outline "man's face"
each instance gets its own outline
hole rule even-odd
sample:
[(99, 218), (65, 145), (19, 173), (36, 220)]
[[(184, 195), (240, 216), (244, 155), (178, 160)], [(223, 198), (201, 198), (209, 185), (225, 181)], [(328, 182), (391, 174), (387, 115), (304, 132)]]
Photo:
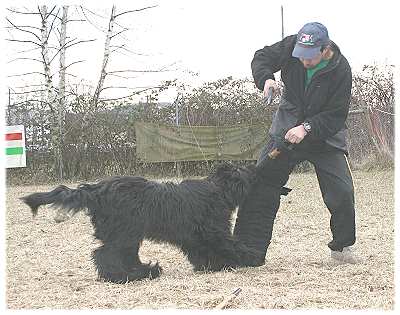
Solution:
[(322, 58), (322, 53), (319, 53), (317, 56), (311, 59), (309, 59), (299, 58), (305, 68), (308, 69), (314, 68), (315, 66), (319, 64)]

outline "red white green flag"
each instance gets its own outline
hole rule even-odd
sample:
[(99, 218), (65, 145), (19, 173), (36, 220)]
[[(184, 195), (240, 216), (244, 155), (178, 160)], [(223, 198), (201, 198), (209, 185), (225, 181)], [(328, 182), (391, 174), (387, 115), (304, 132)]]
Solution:
[(13, 126), (6, 126), (5, 135), (5, 146), (6, 164), (6, 168), (26, 167), (26, 163), (25, 140), (25, 130), (23, 125), (15, 125)]

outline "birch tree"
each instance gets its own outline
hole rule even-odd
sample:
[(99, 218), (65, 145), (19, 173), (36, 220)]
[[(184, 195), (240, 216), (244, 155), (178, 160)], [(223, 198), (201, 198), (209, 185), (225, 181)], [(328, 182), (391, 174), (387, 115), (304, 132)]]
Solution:
[(144, 7), (139, 9), (129, 10), (118, 13), (114, 4), (111, 10), (111, 14), (108, 23), (108, 27), (106, 33), (103, 56), (99, 79), (93, 96), (93, 105), (96, 109), (100, 100), (100, 96), (101, 92), (105, 89), (104, 85), (107, 75), (123, 72), (161, 72), (165, 69), (151, 70), (128, 70), (128, 69), (116, 71), (110, 71), (108, 68), (109, 61), (111, 57), (111, 53), (116, 51), (119, 49), (124, 48), (124, 45), (113, 45), (118, 48), (111, 50), (112, 42), (116, 38), (123, 33), (130, 29), (126, 27), (120, 26), (121, 30), (116, 31), (115, 29), (116, 21), (118, 18), (124, 15), (133, 13), (143, 11), (157, 7), (156, 5), (152, 6)]
[(108, 24), (108, 28), (105, 41), (103, 58), (102, 65), (100, 73), (100, 77), (98, 81), (96, 89), (94, 93), (93, 100), (93, 104), (96, 109), (98, 103), (100, 94), (102, 90), (107, 73), (107, 67), (110, 56), (110, 43), (113, 36), (113, 33), (116, 15), (115, 17), (116, 6), (114, 4), (112, 7), (110, 19)]
[(58, 156), (59, 174), (60, 178), (64, 178), (63, 163), (63, 156), (62, 152), (63, 146), (63, 130), (65, 111), (65, 93), (66, 83), (65, 79), (66, 73), (66, 66), (65, 62), (66, 58), (66, 44), (67, 24), (68, 10), (68, 6), (63, 6), (62, 10), (63, 10), (61, 21), (60, 32), (60, 51), (59, 90), (59, 95), (58, 100), (59, 104), (58, 113), (59, 140), (58, 152)]
[[(53, 83), (53, 79), (51, 73), (49, 55), (49, 37), (51, 30), (48, 29), (48, 21), (50, 14), (56, 9), (55, 5), (50, 12), (47, 12), (47, 6), (42, 4), (38, 9), (41, 19), (41, 39), (40, 43), (42, 60), (45, 80), (46, 96), (46, 100), (48, 105), (53, 112), (55, 111), (53, 105), (55, 98), (54, 88)], [(51, 24), (51, 29), (53, 26), (56, 18), (58, 13), (53, 17), (53, 21)]]
[[(15, 75), (11, 75), (8, 77), (25, 77), (29, 78), (33, 75), (38, 75), (41, 77), (40, 84), (21, 86), (21, 92), (15, 92), (16, 95), (26, 94), (32, 96), (30, 102), (37, 103), (38, 109), (42, 116), (42, 120), (49, 120), (50, 138), (54, 159), (53, 169), (58, 170), (59, 178), (63, 178), (63, 163), (62, 156), (63, 134), (63, 128), (65, 112), (66, 96), (66, 70), (71, 66), (78, 63), (84, 62), (84, 60), (79, 60), (66, 65), (66, 52), (68, 48), (78, 44), (94, 41), (94, 39), (84, 40), (80, 40), (77, 38), (68, 39), (67, 32), (67, 23), (75, 20), (68, 20), (68, 6), (62, 6), (62, 16), (59, 18), (60, 8), (54, 6), (50, 9), (45, 5), (37, 6), (37, 11), (32, 11), (13, 9), (7, 9), (14, 18), (28, 15), (40, 18), (40, 25), (20, 25), (12, 21), (13, 17), (5, 17), (9, 24), (9, 30), (16, 32), (16, 38), (6, 39), (11, 42), (16, 43), (24, 47), (22, 50), (17, 51), (17, 55), (23, 55), (10, 61), (15, 62), (26, 60), (41, 64), (41, 71), (29, 71)], [(58, 43), (55, 45), (51, 43), (53, 35), (57, 35), (58, 31)], [(57, 57), (59, 57), (59, 65), (58, 70), (53, 64)], [(55, 76), (58, 72), (59, 77), (58, 88), (55, 82)], [(35, 49), (26, 49), (26, 45), (33, 45)], [(39, 56), (35, 57), (33, 52), (39, 51)]]

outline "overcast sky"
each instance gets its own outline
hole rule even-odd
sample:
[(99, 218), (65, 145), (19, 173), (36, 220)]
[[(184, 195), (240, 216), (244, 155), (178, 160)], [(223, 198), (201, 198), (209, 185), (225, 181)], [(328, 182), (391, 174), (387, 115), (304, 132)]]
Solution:
[(398, 15), (399, 11), (394, 8), (394, 1), (335, 1), (330, 3), (326, 1), (229, 1), (168, 1), (165, 5), (162, 1), (159, 10), (161, 24), (155, 24), (154, 37), (160, 36), (160, 45), (171, 48), (170, 53), (175, 55), (191, 68), (198, 71), (206, 78), (214, 78), (224, 75), (234, 74), (240, 76), (250, 75), (250, 62), (255, 51), (267, 44), (271, 44), (281, 39), (281, 28), (280, 5), (284, 6), (284, 19), (285, 35), (295, 34), (306, 22), (319, 21), (327, 26), (330, 36), (341, 48), (342, 52), (347, 56), (351, 64), (357, 65), (374, 61), (393, 60), (398, 51), (391, 48), (391, 43), (397, 41), (395, 33), (399, 30)]
[[(231, 75), (236, 78), (251, 77), (250, 62), (256, 50), (281, 39), (281, 21), (280, 6), (283, 5), (285, 35), (296, 34), (303, 24), (312, 21), (318, 21), (326, 25), (331, 39), (337, 43), (353, 68), (357, 70), (364, 64), (371, 64), (375, 62), (393, 64), (399, 53), (397, 48), (399, 25), (398, 11), (394, 1), (365, 2), (361, 1), (285, 1), (249, 0), (245, 1), (211, 0), (194, 1), (188, 0), (176, 0), (160, 1), (137, 0), (133, 1), (114, 1), (117, 6), (117, 12), (145, 7), (151, 5), (159, 5), (155, 9), (126, 15), (118, 20), (119, 23), (132, 29), (121, 38), (120, 42), (128, 43), (130, 51), (136, 53), (115, 54), (111, 56), (110, 69), (143, 69), (154, 70), (173, 64), (170, 68), (175, 71), (154, 75), (138, 75), (128, 80), (107, 82), (111, 85), (126, 86), (147, 86), (164, 79), (180, 78), (182, 80), (198, 84), (205, 81), (218, 79)], [(96, 42), (79, 45), (69, 51), (66, 63), (85, 58), (85, 63), (72, 67), (70, 71), (87, 82), (95, 83), (99, 75), (104, 45), (104, 35), (99, 29), (106, 28), (113, 1), (105, 1), (100, 5), (94, 1), (77, 2), (97, 14), (86, 13), (93, 25), (75, 22), (69, 26), (70, 35), (85, 39), (97, 38)], [(21, 69), (25, 70), (34, 66), (28, 63), (14, 62), (7, 65), (7, 73), (16, 73)], [(35, 9), (36, 5), (31, 1), (21, 1), (28, 8)], [(8, 45), (8, 59), (14, 55), (14, 46)], [(13, 79), (5, 79), (12, 87), (19, 83)], [(70, 8), (70, 14), (77, 16), (81, 11)], [(165, 101), (173, 97), (173, 93), (164, 95)], [(16, 3), (7, 2), (8, 6)], [(191, 74), (198, 73), (198, 77)]]

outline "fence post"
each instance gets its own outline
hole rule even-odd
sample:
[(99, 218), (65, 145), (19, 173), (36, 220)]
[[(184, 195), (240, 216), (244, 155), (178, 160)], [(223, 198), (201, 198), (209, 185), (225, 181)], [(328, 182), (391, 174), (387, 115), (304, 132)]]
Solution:
[[(179, 131), (179, 99), (180, 95), (179, 92), (175, 100), (175, 115), (176, 125), (178, 128)], [(180, 162), (177, 162), (176, 160), (175, 165), (176, 171), (176, 175), (179, 179), (180, 178), (182, 177), (181, 170), (181, 166)]]

